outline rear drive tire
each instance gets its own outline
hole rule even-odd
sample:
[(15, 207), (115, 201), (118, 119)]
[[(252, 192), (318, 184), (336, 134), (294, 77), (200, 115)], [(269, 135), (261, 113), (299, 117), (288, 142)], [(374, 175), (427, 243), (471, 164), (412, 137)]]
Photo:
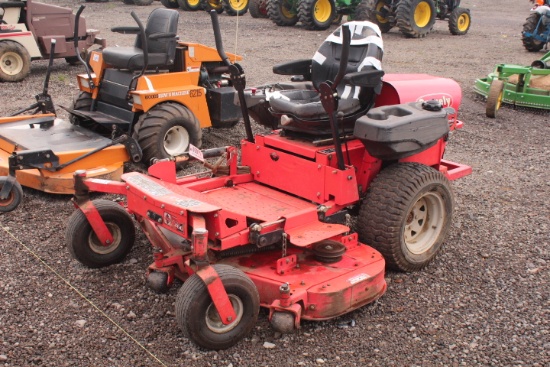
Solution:
[(30, 72), (30, 65), (31, 57), (27, 50), (19, 43), (12, 41), (2, 41), (0, 44), (0, 81), (11, 82), (19, 82), (28, 76)]
[(190, 110), (180, 104), (174, 103), (163, 103), (154, 107), (140, 117), (135, 127), (133, 136), (138, 142), (143, 152), (143, 162), (149, 165), (153, 158), (162, 159), (180, 155), (188, 151), (190, 143), (199, 148), (202, 142), (202, 133), (199, 122)]
[[(544, 43), (536, 39), (531, 36), (526, 36), (525, 33), (526, 32), (533, 34), (537, 30), (537, 26), (539, 22), (541, 15), (537, 13), (533, 13), (528, 16), (523, 26), (522, 38), (522, 42), (526, 50), (530, 52), (538, 52), (544, 47)], [(538, 32), (540, 34), (544, 33), (546, 28), (542, 27)]]
[[(13, 211), (19, 206), (22, 200), (23, 196), (23, 191), (21, 186), (19, 182), (15, 181), (6, 199), (0, 199), (0, 212), (4, 213)], [(8, 180), (8, 177), (5, 176), (0, 176), (0, 192)]]
[(129, 5), (134, 5), (134, 0), (122, 0), (124, 4)]
[(233, 323), (226, 325), (221, 323), (219, 316), (204, 282), (196, 273), (184, 282), (177, 295), (175, 309), (177, 321), (185, 336), (202, 348), (214, 350), (226, 349), (234, 345), (249, 333), (256, 323), (259, 311), (260, 303), (259, 295), (255, 285), (245, 273), (231, 266), (219, 264), (213, 266), (220, 278), (232, 304), (237, 316)]
[(71, 255), (77, 260), (84, 265), (91, 268), (98, 268), (107, 266), (121, 262), (129, 252), (133, 246), (135, 239), (135, 228), (132, 219), (123, 207), (113, 201), (101, 200), (94, 200), (93, 203), (107, 226), (113, 237), (113, 243), (107, 246), (102, 245), (95, 234), (88, 220), (82, 211), (78, 209), (70, 216), (67, 223), (66, 236), (66, 244)]
[(179, 8), (179, 4), (178, 4), (177, 0), (160, 0), (161, 4), (165, 7), (171, 9), (175, 9)]
[(202, 9), (202, 5), (200, 0), (177, 0), (177, 1), (179, 5), (182, 10), (191, 11), (195, 11), (200, 10)]
[(299, 19), (304, 25), (306, 29), (313, 30), (327, 30), (332, 24), (333, 20), (336, 16), (336, 8), (334, 0), (300, 0), (298, 7), (298, 15)]
[(268, 16), (276, 25), (281, 26), (291, 26), (295, 25), (298, 21), (298, 15), (297, 11), (293, 7), (293, 3), (289, 0), (267, 0), (267, 12)]
[(497, 79), (493, 79), (489, 91), (487, 98), (486, 105), (486, 116), (490, 118), (495, 118), (497, 113), (501, 106), (504, 92), (505, 83), (501, 80)]
[(377, 25), (380, 29), (382, 33), (386, 33), (390, 31), (393, 26), (389, 19), (381, 14), (388, 11), (383, 8), (387, 3), (383, 0), (364, 0), (360, 3), (359, 3), (355, 10), (354, 16), (354, 20), (361, 21), (368, 20), (372, 22)]
[(138, 6), (147, 6), (152, 4), (154, 0), (134, 0), (134, 4)]
[(454, 35), (465, 35), (468, 31), (470, 27), (471, 23), (471, 18), (470, 11), (467, 9), (458, 7), (454, 9), (451, 13), (449, 19), (449, 31)]
[(410, 38), (422, 38), (432, 31), (436, 18), (436, 10), (433, 0), (401, 0), (398, 5), (396, 11), (396, 23), (402, 34)]
[(237, 16), (235, 15), (241, 16), (247, 13), (248, 11), (249, 4), (249, 0), (221, 0), (223, 5), (223, 8), (228, 15), (233, 16)]
[(385, 257), (387, 268), (408, 272), (420, 270), (429, 264), (440, 250), (443, 242), (450, 227), (453, 209), (453, 197), (448, 179), (440, 172), (431, 167), (416, 163), (399, 163), (387, 167), (378, 174), (372, 182), (362, 203), (357, 221), (357, 231), (362, 242), (375, 248)]

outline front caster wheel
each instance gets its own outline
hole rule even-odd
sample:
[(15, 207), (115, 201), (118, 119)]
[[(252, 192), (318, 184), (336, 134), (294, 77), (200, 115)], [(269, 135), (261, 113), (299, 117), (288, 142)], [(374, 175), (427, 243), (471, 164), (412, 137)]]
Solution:
[[(19, 182), (15, 181), (11, 189), (5, 198), (0, 198), (0, 212), (4, 213), (13, 211), (19, 206), (22, 200), (23, 196), (23, 191), (21, 186)], [(8, 179), (7, 175), (0, 177), (0, 192), (1, 192)]]
[(105, 245), (100, 242), (92, 228), (87, 218), (81, 210), (76, 210), (68, 219), (66, 234), (66, 244), (71, 255), (82, 264), (92, 268), (98, 268), (121, 262), (131, 249), (134, 243), (135, 237), (135, 228), (132, 219), (123, 207), (111, 201), (103, 200), (94, 200), (93, 202), (101, 217), (105, 223), (113, 238), (113, 242), (109, 245)]
[(361, 206), (359, 216), (357, 220), (357, 229), (361, 242), (372, 246), (382, 253), (389, 268), (408, 272), (420, 270), (429, 264), (440, 250), (443, 242), (450, 227), (453, 208), (453, 197), (448, 179), (440, 172), (431, 167), (416, 163), (399, 163), (390, 166), (381, 171), (374, 179)]
[(236, 314), (236, 319), (228, 325), (223, 324), (206, 287), (202, 279), (196, 274), (192, 275), (183, 285), (178, 292), (176, 300), (176, 315), (179, 325), (185, 336), (199, 346), (207, 349), (216, 350), (226, 349), (234, 345), (251, 331), (255, 324), (259, 313), (259, 295), (255, 285), (243, 272), (231, 266), (219, 264), (213, 266), (219, 276), (228, 295)]
[(168, 274), (164, 272), (158, 271), (152, 271), (147, 277), (147, 286), (151, 289), (157, 293), (166, 293), (170, 287), (168, 283)]

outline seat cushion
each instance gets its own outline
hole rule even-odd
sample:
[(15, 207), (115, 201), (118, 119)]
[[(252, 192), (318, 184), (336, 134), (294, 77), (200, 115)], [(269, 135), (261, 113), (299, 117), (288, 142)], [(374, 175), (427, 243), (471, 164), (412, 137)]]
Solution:
[[(139, 70), (143, 68), (144, 62), (143, 50), (135, 47), (110, 47), (103, 50), (103, 56), (104, 60), (107, 64), (119, 69)], [(161, 67), (167, 64), (168, 60), (168, 55), (165, 53), (148, 53), (148, 67)]]

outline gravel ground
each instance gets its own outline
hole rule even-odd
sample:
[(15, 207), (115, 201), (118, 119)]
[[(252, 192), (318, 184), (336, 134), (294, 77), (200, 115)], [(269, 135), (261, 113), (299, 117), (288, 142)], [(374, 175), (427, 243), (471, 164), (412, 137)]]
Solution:
[[(26, 189), (23, 205), (16, 211), (0, 217), (0, 365), (9, 366), (300, 366), (550, 366), (549, 233), (550, 227), (548, 162), (550, 128), (548, 112), (503, 107), (495, 120), (485, 118), (484, 102), (473, 94), (473, 80), (489, 73), (497, 62), (527, 64), (543, 54), (526, 53), (521, 44), (520, 31), (530, 7), (529, 1), (503, 0), (497, 2), (464, 0), (462, 5), (471, 9), (473, 24), (466, 37), (450, 36), (446, 23), (438, 22), (433, 33), (423, 40), (404, 39), (396, 30), (385, 35), (385, 72), (426, 73), (453, 78), (462, 85), (464, 97), (460, 115), (466, 126), (451, 137), (446, 158), (473, 166), (474, 174), (453, 183), (457, 205), (452, 229), (440, 255), (427, 269), (417, 273), (387, 273), (388, 291), (378, 302), (336, 319), (323, 322), (305, 322), (297, 333), (280, 336), (269, 327), (264, 310), (253, 333), (231, 349), (217, 352), (200, 350), (181, 335), (174, 316), (174, 304), (177, 287), (160, 296), (145, 287), (144, 271), (151, 260), (150, 247), (141, 233), (134, 248), (123, 263), (99, 270), (89, 270), (70, 258), (64, 244), (65, 221), (73, 211), (68, 196), (54, 196)], [(280, 79), (270, 73), (273, 63), (310, 56), (330, 31), (312, 32), (298, 27), (280, 29), (267, 20), (221, 15), (226, 51), (242, 53), (249, 86)], [(130, 45), (131, 37), (109, 33), (112, 25), (131, 25), (130, 9), (144, 19), (157, 3), (148, 7), (125, 6), (120, 2), (88, 3), (85, 12), (89, 27), (97, 28), (110, 44)], [(32, 63), (32, 75), (21, 84), (0, 84), (0, 114), (5, 115), (29, 104), (41, 87), (46, 67), (45, 61)], [(76, 92), (75, 74), (81, 70), (56, 60), (50, 90), (56, 104), (69, 105)], [(179, 34), (182, 39), (214, 45), (208, 15), (202, 13), (181, 13)], [(203, 139), (207, 147), (236, 142), (244, 135), (243, 129), (205, 131)], [(46, 1), (77, 9), (79, 3)], [(234, 34), (238, 23), (238, 41)]]

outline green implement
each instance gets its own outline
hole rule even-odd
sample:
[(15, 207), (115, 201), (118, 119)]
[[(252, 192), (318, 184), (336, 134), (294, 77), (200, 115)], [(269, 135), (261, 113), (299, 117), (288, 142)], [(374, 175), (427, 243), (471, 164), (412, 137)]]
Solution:
[(529, 66), (523, 66), (511, 64), (501, 64), (497, 65), (494, 71), (484, 78), (476, 79), (473, 91), (487, 98), (486, 107), (486, 115), (492, 118), (496, 117), (496, 114), (502, 103), (506, 103), (515, 106), (529, 107), (543, 109), (550, 109), (550, 51), (540, 59), (535, 61)]

